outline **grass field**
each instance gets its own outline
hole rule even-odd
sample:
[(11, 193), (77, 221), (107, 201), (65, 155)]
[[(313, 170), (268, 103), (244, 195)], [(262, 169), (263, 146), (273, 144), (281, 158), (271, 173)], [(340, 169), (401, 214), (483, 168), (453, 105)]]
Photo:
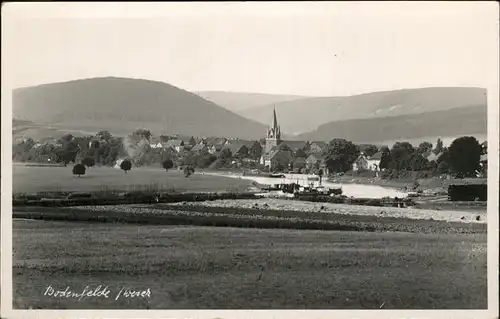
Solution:
[[(350, 309), (365, 308), (417, 309), (428, 308), (487, 308), (486, 253), (486, 234), (415, 234), (411, 233), (243, 229), (211, 227), (154, 226), (13, 220), (13, 262), (14, 308), (80, 308), (191, 309), (204, 308), (219, 309), (230, 308), (297, 309), (338, 308)], [(47, 285), (64, 290), (68, 285), (72, 291), (81, 292), (87, 284), (93, 288), (100, 284), (109, 286), (110, 298), (87, 297), (80, 300), (69, 298), (56, 298), (43, 295)], [(146, 299), (113, 298), (122, 287), (151, 290), (151, 297)]]
[(134, 168), (126, 174), (121, 170), (108, 167), (96, 167), (88, 169), (86, 175), (79, 177), (72, 175), (72, 164), (67, 167), (47, 167), (13, 166), (13, 193), (25, 193), (71, 191), (86, 191), (84, 192), (107, 190), (129, 191), (147, 188), (157, 190), (191, 191), (195, 192), (214, 191), (245, 191), (251, 185), (251, 181), (208, 175), (197, 173), (186, 179), (181, 171), (172, 170), (167, 172), (158, 168)]

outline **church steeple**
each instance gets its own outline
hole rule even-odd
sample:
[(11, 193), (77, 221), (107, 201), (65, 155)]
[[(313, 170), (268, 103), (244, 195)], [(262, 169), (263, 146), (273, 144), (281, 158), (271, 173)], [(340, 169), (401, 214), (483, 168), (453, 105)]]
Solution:
[(275, 106), (273, 109), (273, 127), (276, 131), (278, 128), (276, 113)]
[(273, 110), (273, 119), (270, 127), (268, 127), (267, 138), (270, 139), (275, 139), (279, 140), (281, 137), (280, 127), (279, 127), (277, 119), (275, 107)]

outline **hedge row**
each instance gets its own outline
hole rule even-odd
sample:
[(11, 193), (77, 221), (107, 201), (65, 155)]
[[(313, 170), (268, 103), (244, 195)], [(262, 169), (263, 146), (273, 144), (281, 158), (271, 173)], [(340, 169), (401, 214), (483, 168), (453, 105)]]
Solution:
[(143, 204), (164, 203), (187, 202), (243, 199), (253, 199), (260, 198), (253, 193), (193, 193), (171, 194), (158, 194), (160, 195), (137, 192), (135, 193), (128, 193), (123, 196), (97, 197), (65, 199), (53, 199), (55, 198), (44, 199), (29, 197), (13, 199), (13, 206), (72, 206), (95, 205), (108, 205), (131, 204)]

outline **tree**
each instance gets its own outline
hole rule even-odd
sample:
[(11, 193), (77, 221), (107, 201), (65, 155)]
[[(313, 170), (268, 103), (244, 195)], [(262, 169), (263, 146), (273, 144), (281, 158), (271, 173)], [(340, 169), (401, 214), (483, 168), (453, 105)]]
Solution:
[(133, 137), (136, 138), (142, 139), (144, 138), (149, 141), (152, 135), (151, 131), (144, 129), (138, 129), (133, 133)]
[(196, 165), (200, 168), (206, 168), (210, 166), (218, 158), (214, 155), (210, 154), (203, 154), (205, 155), (198, 156)]
[(369, 145), (365, 147), (363, 152), (366, 156), (370, 157), (377, 153), (378, 151), (378, 147), (374, 145)]
[(390, 166), (390, 167), (397, 170), (402, 170), (411, 169), (411, 160), (414, 154), (415, 150), (412, 145), (408, 142), (396, 142), (393, 146), (390, 152), (392, 160)]
[(429, 165), (429, 161), (424, 157), (420, 154), (415, 154), (412, 158), (410, 162), (410, 166), (412, 171), (422, 171), (427, 169)]
[(482, 148), (476, 138), (471, 136), (464, 136), (454, 140), (448, 149), (449, 157), (448, 159), (451, 170), (458, 175), (456, 177), (471, 177), (476, 175), (476, 171), (480, 170), (480, 157), (482, 152)]
[(232, 153), (230, 149), (226, 148), (225, 148), (220, 152), (219, 157), (219, 162), (221, 167), (227, 166), (230, 162), (231, 164), (232, 157)]
[(323, 169), (319, 169), (318, 172), (318, 174), (317, 174), (319, 178), (319, 185), (323, 184), (322, 183), (322, 178), (324, 174)]
[(120, 163), (120, 167), (123, 171), (124, 169), (124, 171), (126, 175), (127, 171), (131, 170), (132, 164), (130, 160), (126, 159), (124, 160)]
[(193, 166), (189, 165), (187, 166), (185, 166), (184, 170), (184, 174), (186, 178), (190, 177), (195, 171)]
[(345, 172), (349, 170), (356, 159), (359, 155), (359, 148), (354, 144), (352, 142), (345, 139), (332, 139), (329, 143), (324, 152), (325, 161), (327, 166), (331, 171), (336, 172)]
[(440, 174), (445, 174), (449, 173), (449, 164), (448, 166), (447, 162), (443, 161), (438, 164), (437, 169)]
[(481, 143), (482, 151), (482, 155), (483, 155), (487, 154), (488, 144), (487, 146), (487, 141), (483, 141), (485, 142)]
[(425, 142), (420, 143), (420, 144), (417, 149), (417, 153), (425, 156), (429, 155), (432, 150), (433, 145), (430, 143), (425, 141)]
[(103, 140), (107, 142), (109, 142), (112, 138), (113, 137), (111, 133), (108, 132), (110, 131), (104, 130), (97, 133), (96, 136), (98, 139)]
[(73, 173), (74, 175), (78, 175), (78, 177), (85, 174), (86, 170), (86, 169), (85, 165), (81, 164), (75, 164), (73, 168)]
[(83, 158), (81, 163), (87, 167), (91, 167), (95, 166), (95, 161), (93, 157), (85, 157)]
[(382, 153), (380, 164), (379, 162), (379, 168), (382, 169), (388, 169), (390, 166), (392, 160), (389, 148), (385, 147), (381, 149), (381, 153)]
[(173, 161), (171, 159), (167, 159), (162, 162), (162, 166), (167, 172), (168, 170), (168, 169), (172, 168), (174, 165)]
[(436, 146), (433, 151), (433, 153), (437, 155), (443, 152), (444, 148), (442, 140), (439, 137), (436, 143)]

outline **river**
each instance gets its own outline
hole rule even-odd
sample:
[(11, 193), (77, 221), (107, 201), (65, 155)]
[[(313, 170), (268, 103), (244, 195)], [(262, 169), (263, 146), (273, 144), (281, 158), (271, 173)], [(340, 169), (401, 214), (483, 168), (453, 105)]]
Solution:
[[(323, 181), (322, 185), (329, 188), (337, 188), (341, 187), (343, 191), (343, 195), (350, 197), (365, 198), (371, 198), (396, 197), (401, 198), (406, 197), (408, 193), (395, 189), (375, 185), (353, 184), (337, 184), (325, 181)], [(285, 174), (286, 178), (273, 178), (257, 176), (244, 176), (241, 174), (205, 173), (207, 174), (237, 178), (252, 180), (260, 184), (265, 184), (269, 185), (273, 184), (290, 183), (297, 183), (301, 185), (306, 186), (312, 182), (307, 180), (310, 177), (318, 177), (314, 175), (294, 174)], [(314, 182), (315, 187), (318, 185), (318, 181)]]

